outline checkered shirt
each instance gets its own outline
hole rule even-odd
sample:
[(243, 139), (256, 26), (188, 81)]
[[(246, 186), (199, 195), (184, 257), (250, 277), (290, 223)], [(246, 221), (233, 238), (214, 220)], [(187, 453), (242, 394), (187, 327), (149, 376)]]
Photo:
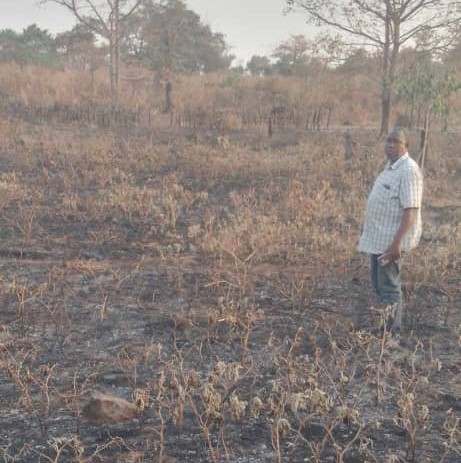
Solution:
[(418, 244), (422, 232), (421, 217), (421, 207), (423, 184), (422, 174), (417, 163), (406, 154), (392, 164), (388, 163), (376, 180), (367, 201), (363, 231), (359, 242), (358, 251), (371, 254), (381, 254), (389, 248), (400, 226), (404, 208), (418, 208), (415, 221), (402, 240), (402, 251), (408, 251), (412, 249)]

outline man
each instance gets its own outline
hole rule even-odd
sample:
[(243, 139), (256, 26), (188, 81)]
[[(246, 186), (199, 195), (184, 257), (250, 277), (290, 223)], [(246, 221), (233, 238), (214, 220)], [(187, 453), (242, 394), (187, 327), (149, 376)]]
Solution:
[(363, 231), (358, 246), (359, 251), (371, 254), (371, 281), (379, 303), (387, 315), (385, 326), (386, 331), (400, 331), (402, 324), (402, 297), (399, 261), (403, 252), (407, 252), (417, 246), (421, 233), (421, 207), (423, 184), (422, 174), (416, 162), (409, 157), (407, 150), (408, 144), (405, 132), (400, 129), (395, 129), (386, 137), (385, 151), (388, 161), (384, 169), (377, 178), (367, 201)]

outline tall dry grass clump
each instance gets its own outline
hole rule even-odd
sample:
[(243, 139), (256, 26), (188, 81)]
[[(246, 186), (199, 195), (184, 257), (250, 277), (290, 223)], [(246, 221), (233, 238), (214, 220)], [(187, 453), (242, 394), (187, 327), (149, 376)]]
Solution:
[[(363, 124), (368, 125), (377, 119), (377, 102), (368, 96), (375, 93), (373, 81), (353, 76), (342, 76), (327, 68), (318, 69), (314, 74), (303, 77), (258, 77), (227, 72), (202, 75), (172, 75), (167, 79), (159, 73), (126, 66), (122, 71), (121, 80), (120, 103), (123, 107), (161, 112), (165, 109), (165, 87), (168, 80), (172, 86), (171, 99), (172, 111), (178, 114), (187, 113), (193, 117), (200, 117), (200, 114), (225, 110), (226, 114), (217, 116), (222, 118), (221, 127), (226, 130), (241, 130), (243, 118), (255, 121), (259, 119), (266, 122), (272, 108), (288, 108), (293, 117), (297, 111), (304, 110), (303, 127), (313, 115), (308, 112), (321, 108), (331, 108), (335, 123), (354, 125)], [(92, 104), (110, 104), (110, 95), (106, 69), (100, 68), (93, 71), (87, 70), (65, 69), (3, 63), (0, 67), (0, 93), (27, 105), (40, 106)]]
[(40, 67), (32, 65), (21, 66), (13, 63), (8, 64), (4, 63), (1, 67), (0, 78), (0, 92), (4, 95), (14, 98), (27, 105), (36, 105), (51, 106), (55, 104), (76, 104), (89, 101), (98, 101), (102, 103), (109, 101), (109, 90), (105, 79), (104, 70), (100, 69), (93, 74), (88, 71), (68, 70)]

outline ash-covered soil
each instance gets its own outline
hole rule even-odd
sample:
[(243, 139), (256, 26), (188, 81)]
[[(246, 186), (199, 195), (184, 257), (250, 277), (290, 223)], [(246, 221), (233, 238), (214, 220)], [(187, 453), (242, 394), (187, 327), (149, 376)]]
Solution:
[[(330, 185), (304, 187), (315, 164), (299, 165), (304, 155), (267, 148), (267, 154), (247, 146), (235, 146), (236, 171), (215, 171), (207, 179), (197, 173), (199, 163), (216, 162), (220, 150), (178, 145), (153, 175), (140, 169), (133, 173), (136, 185), (159, 189), (159, 197), (176, 198), (177, 207), (165, 201), (158, 216), (133, 214), (115, 209), (102, 218), (85, 216), (84, 200), (62, 212), (62, 195), (70, 193), (59, 177), (59, 169), (75, 167), (74, 176), (84, 176), (77, 166), (53, 164), (53, 155), (48, 153), (46, 163), (14, 156), (14, 149), (4, 151), (0, 172), (12, 199), (2, 206), (0, 264), (0, 454), (4, 462), (258, 462), (460, 462), (460, 385), (459, 207), (443, 204), (443, 190), (431, 179), (429, 195), (440, 199), (440, 205), (428, 209), (428, 227), (419, 252), (404, 263), (406, 329), (400, 340), (381, 335), (379, 313), (368, 290), (368, 261), (355, 253), (353, 239), (361, 228), (358, 219), (344, 208), (344, 220), (315, 208), (315, 202), (328, 201), (329, 189), (346, 188), (344, 177), (324, 178)], [(140, 411), (135, 419), (114, 423), (90, 423), (81, 411), (93, 391), (103, 392), (135, 403)], [(342, 249), (350, 249), (349, 254), (328, 253), (319, 236), (316, 242), (291, 240), (295, 229), (311, 234), (306, 221), (296, 225), (298, 206), (322, 222), (325, 236), (335, 229), (352, 231)], [(295, 203), (282, 203), (278, 226), (287, 228), (272, 241), (256, 241), (275, 233), (274, 214), (267, 206), (286, 197)], [(99, 191), (92, 183), (76, 182), (75, 198), (97, 198)], [(11, 194), (13, 172), (34, 195)], [(284, 169), (275, 161), (282, 156), (300, 156)], [(339, 150), (325, 159), (332, 169), (341, 155)], [(262, 169), (245, 171), (251, 157)], [(370, 177), (357, 186), (363, 199)], [(329, 134), (325, 146), (336, 147)], [(268, 198), (267, 204), (258, 202), (259, 194)], [(250, 228), (252, 213), (258, 230)], [(304, 139), (301, 151), (311, 145)], [(368, 148), (359, 155), (367, 160)], [(328, 169), (313, 174), (320, 178)]]

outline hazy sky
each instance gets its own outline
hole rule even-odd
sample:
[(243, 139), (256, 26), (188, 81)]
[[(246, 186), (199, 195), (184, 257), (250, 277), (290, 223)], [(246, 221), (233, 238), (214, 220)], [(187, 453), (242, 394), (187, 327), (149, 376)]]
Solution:
[[(254, 54), (268, 54), (282, 41), (288, 38), (290, 34), (308, 34), (308, 28), (302, 15), (293, 13), (287, 16), (283, 15), (283, 11), (285, 4), (284, 0), (185, 0), (189, 7), (200, 15), (203, 21), (211, 26), (213, 31), (225, 34), (227, 43), (232, 47), (230, 51), (240, 59), (246, 61)], [(33, 23), (54, 33), (70, 29), (75, 23), (74, 17), (62, 7), (52, 4), (40, 5), (40, 0), (0, 0), (2, 11), (0, 15), (0, 29), (10, 28), (19, 31)]]

